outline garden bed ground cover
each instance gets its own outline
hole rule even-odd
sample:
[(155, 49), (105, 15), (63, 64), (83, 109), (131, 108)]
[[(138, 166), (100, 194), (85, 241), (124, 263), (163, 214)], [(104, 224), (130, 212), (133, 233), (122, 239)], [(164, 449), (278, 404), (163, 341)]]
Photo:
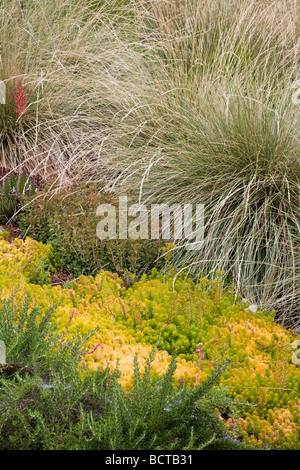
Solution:
[(173, 292), (171, 280), (154, 272), (149, 279), (145, 277), (128, 289), (122, 288), (122, 281), (115, 275), (102, 271), (95, 277), (80, 276), (77, 282), (71, 281), (70, 285), (51, 287), (46, 272), (51, 264), (49, 254), (50, 248), (27, 238), (24, 242), (17, 239), (9, 244), (2, 236), (1, 245), (0, 278), (1, 298), (8, 298), (17, 290), (16, 299), (24, 299), (28, 291), (30, 298), (30, 305), (39, 307), (43, 310), (61, 302), (54, 313), (53, 320), (58, 332), (65, 331), (72, 311), (76, 310), (67, 334), (85, 333), (94, 328), (100, 329), (88, 342), (88, 347), (92, 349), (100, 340), (104, 348), (97, 349), (95, 353), (84, 357), (83, 361), (93, 370), (97, 368), (115, 370), (118, 361), (121, 374), (120, 382), (125, 389), (132, 387), (134, 355), (138, 352), (142, 371), (152, 346), (161, 334), (161, 348), (154, 357), (152, 374), (164, 374), (170, 362), (170, 352), (179, 350), (178, 365), (174, 378), (178, 388), (183, 384), (187, 387), (193, 387), (198, 371), (198, 355), (195, 351), (199, 342), (203, 343), (204, 357), (202, 361), (199, 383), (206, 379), (217, 362), (229, 356), (231, 363), (221, 379), (221, 383), (239, 403), (239, 415), (233, 420), (225, 417), (229, 433), (258, 448), (270, 446), (284, 449), (299, 448), (299, 407), (300, 403), (299, 366), (292, 363), (292, 342), (299, 338), (273, 322), (272, 314), (265, 312), (252, 313), (245, 309), (246, 305), (234, 300), (231, 294), (222, 291), (219, 280), (212, 283), (204, 279), (201, 284), (195, 284), (190, 280), (179, 279)]

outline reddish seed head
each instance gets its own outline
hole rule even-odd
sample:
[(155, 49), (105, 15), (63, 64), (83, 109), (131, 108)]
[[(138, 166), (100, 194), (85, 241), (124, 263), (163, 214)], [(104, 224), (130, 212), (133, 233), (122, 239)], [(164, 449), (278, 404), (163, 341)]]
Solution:
[(26, 95), (20, 79), (17, 88), (15, 92), (14, 99), (16, 107), (14, 110), (20, 117), (24, 115), (26, 111)]

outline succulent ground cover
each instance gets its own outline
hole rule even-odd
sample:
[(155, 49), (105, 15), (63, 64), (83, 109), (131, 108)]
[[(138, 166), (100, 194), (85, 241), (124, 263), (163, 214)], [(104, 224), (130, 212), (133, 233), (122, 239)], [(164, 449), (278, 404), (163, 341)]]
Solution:
[(284, 449), (299, 448), (299, 407), (300, 403), (299, 366), (292, 363), (292, 343), (300, 337), (273, 323), (273, 313), (258, 310), (256, 314), (246, 309), (248, 305), (233, 297), (229, 289), (223, 290), (220, 279), (211, 282), (204, 278), (198, 283), (180, 278), (176, 282), (173, 291), (173, 278), (167, 275), (160, 275), (154, 270), (151, 276), (143, 278), (128, 289), (124, 288), (121, 281), (116, 275), (103, 271), (92, 277), (80, 276), (77, 281), (69, 281), (63, 286), (51, 287), (47, 271), (51, 266), (51, 248), (28, 238), (24, 241), (16, 239), (10, 244), (2, 234), (0, 245), (1, 254), (0, 269), (1, 299), (8, 298), (16, 292), (16, 300), (25, 299), (28, 292), (31, 307), (38, 307), (44, 311), (57, 304), (52, 320), (58, 333), (66, 332), (64, 339), (68, 341), (68, 335), (87, 334), (93, 329), (97, 332), (86, 341), (90, 352), (99, 342), (104, 346), (83, 357), (80, 364), (87, 365), (92, 370), (109, 368), (112, 373), (118, 364), (121, 375), (119, 381), (124, 389), (130, 390), (134, 381), (133, 366), (135, 354), (139, 356), (141, 372), (145, 369), (146, 361), (154, 344), (159, 340), (158, 350), (154, 357), (151, 372), (152, 377), (166, 373), (171, 360), (170, 353), (179, 352), (178, 364), (174, 377), (174, 386), (193, 388), (199, 371), (199, 360), (198, 343), (203, 343), (203, 355), (199, 377), (199, 385), (209, 376), (215, 365), (228, 357), (231, 361), (219, 382), (238, 403), (239, 412), (234, 418), (220, 415), (228, 428), (228, 434), (256, 447), (269, 446)]

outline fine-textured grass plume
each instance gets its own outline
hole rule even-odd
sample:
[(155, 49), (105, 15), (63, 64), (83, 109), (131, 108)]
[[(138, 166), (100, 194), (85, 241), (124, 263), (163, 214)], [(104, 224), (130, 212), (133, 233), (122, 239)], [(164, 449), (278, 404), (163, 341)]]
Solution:
[(115, 127), (111, 144), (114, 148), (115, 185), (121, 182), (123, 189), (135, 182), (138, 194), (144, 201), (157, 202), (204, 203), (206, 219), (205, 243), (202, 252), (189, 252), (179, 249), (175, 261), (178, 268), (186, 265), (186, 271), (195, 274), (201, 271), (213, 273), (217, 269), (222, 269), (233, 277), (239, 291), (252, 302), (277, 310), (277, 319), (292, 328), (299, 328), (299, 199), (300, 107), (292, 103), (293, 84), (299, 76), (300, 27), (299, 18), (299, 6), (295, 1), (286, 0), (278, 3), (256, 0), (249, 2), (243, 0), (203, 2), (193, 1), (163, 2), (134, 2), (140, 22), (139, 38), (130, 44), (123, 45), (118, 55), (118, 64), (126, 64), (126, 72), (114, 77), (111, 83), (111, 103), (118, 102), (119, 110), (115, 117)]
[[(53, 172), (62, 184), (66, 179), (83, 177), (85, 169), (93, 166), (95, 161), (99, 164), (102, 159), (101, 142), (105, 134), (105, 122), (102, 87), (97, 70), (97, 64), (101, 62), (106, 45), (105, 21), (109, 21), (109, 15), (116, 2), (91, 2), (55, 0), (48, 0), (19, 2), (18, 0), (1, 0), (0, 5), (0, 80), (4, 81), (6, 86), (6, 104), (0, 106), (0, 166), (17, 169), (21, 164), (24, 169), (47, 176)], [(22, 116), (21, 136), (19, 136), (19, 117)], [(19, 152), (19, 139), (22, 143), (22, 153)], [(25, 111), (25, 92), (27, 97)]]

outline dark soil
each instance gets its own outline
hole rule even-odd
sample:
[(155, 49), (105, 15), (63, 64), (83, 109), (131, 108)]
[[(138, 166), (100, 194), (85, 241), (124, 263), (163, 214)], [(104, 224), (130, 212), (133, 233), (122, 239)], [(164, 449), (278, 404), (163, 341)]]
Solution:
[(57, 272), (59, 273), (52, 273), (50, 274), (51, 278), (51, 284), (52, 286), (56, 286), (58, 285), (63, 286), (66, 282), (71, 280), (75, 278), (74, 277), (65, 273), (61, 272)]
[(23, 238), (21, 232), (21, 231), (16, 223), (12, 222), (13, 223), (5, 224), (0, 224), (0, 228), (4, 229), (5, 232), (9, 232), (10, 235), (9, 236), (8, 240), (11, 241), (15, 239), (16, 238)]

